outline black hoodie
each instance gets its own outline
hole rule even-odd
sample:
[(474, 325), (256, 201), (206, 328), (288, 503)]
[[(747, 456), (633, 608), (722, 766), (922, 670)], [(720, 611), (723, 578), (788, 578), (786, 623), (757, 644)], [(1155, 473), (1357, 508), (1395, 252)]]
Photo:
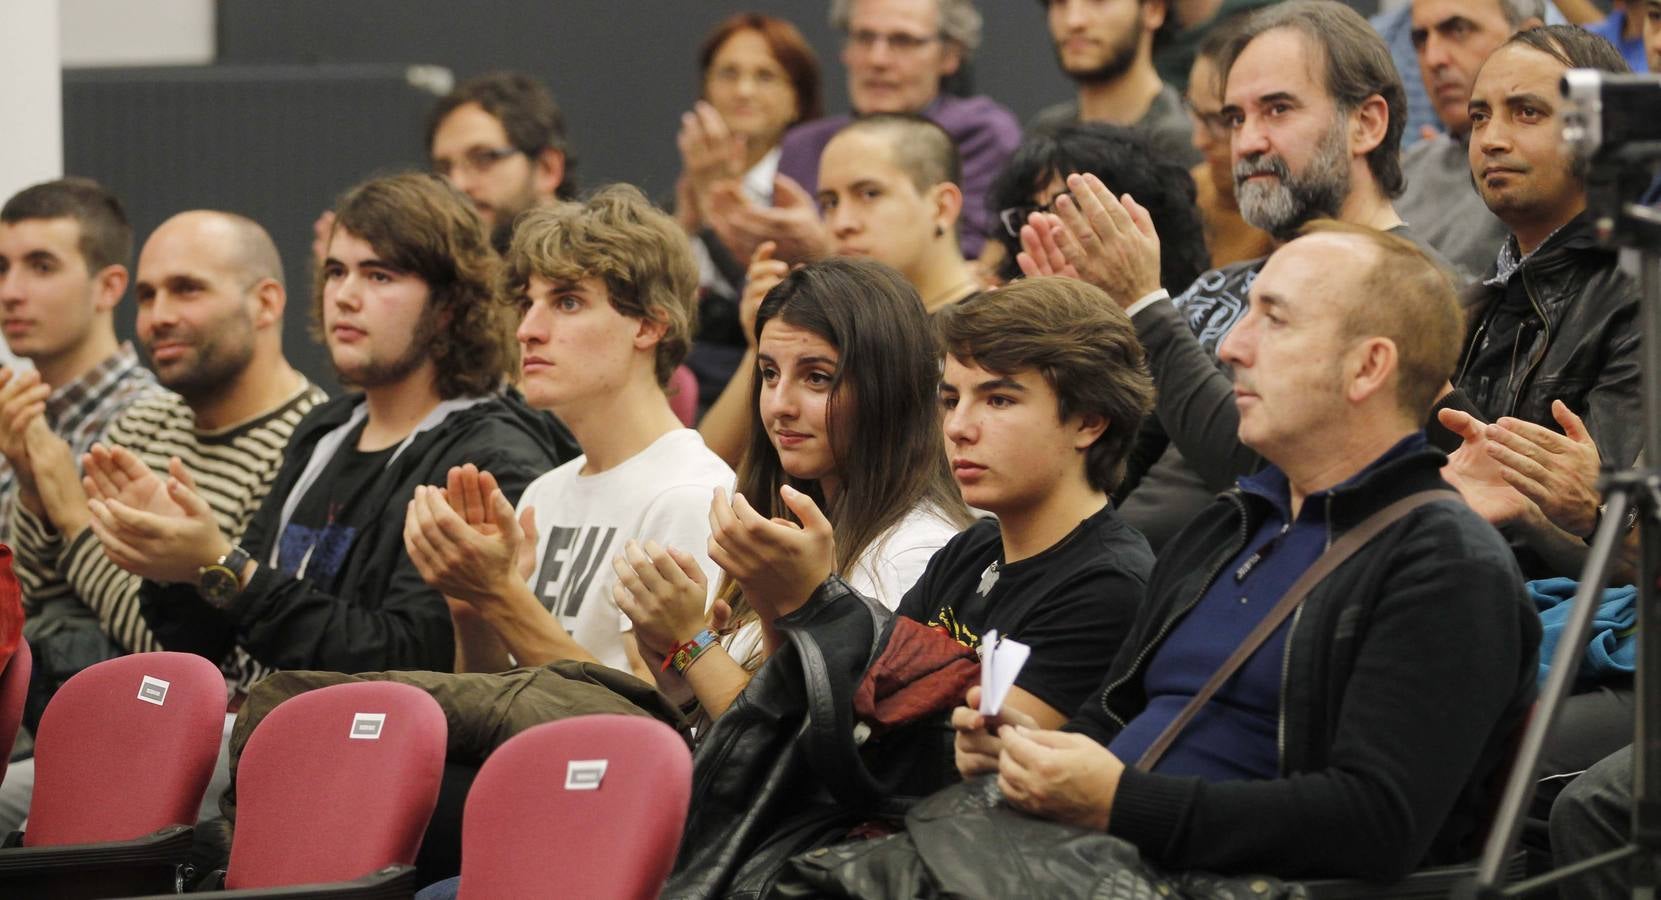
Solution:
[(530, 408), (513, 389), (450, 414), (413, 438), (362, 492), (351, 517), (358, 525), (345, 559), (333, 576), (291, 577), (265, 566), (279, 535), (284, 506), (323, 437), (347, 423), (363, 399), (354, 393), (315, 407), (296, 428), (273, 486), (240, 543), (259, 564), (244, 591), (223, 611), (206, 603), (191, 584), (144, 583), (140, 596), (142, 612), (159, 641), (170, 650), (195, 652), (217, 661), (236, 643), (261, 663), (278, 668), (356, 672), (404, 669), (453, 670), (455, 640), (444, 596), (424, 583), (405, 551), (402, 534), (406, 507), (418, 485), (444, 485), (450, 468), (471, 462), (494, 475), (508, 498), (515, 502), (530, 481), (579, 453), (573, 438), (555, 418)]

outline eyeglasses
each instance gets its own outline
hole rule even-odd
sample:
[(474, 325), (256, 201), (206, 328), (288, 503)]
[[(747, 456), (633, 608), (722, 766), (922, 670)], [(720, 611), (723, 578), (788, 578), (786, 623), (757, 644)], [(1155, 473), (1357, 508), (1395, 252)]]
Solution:
[(1060, 192), (1047, 203), (1040, 205), (1025, 205), (1007, 208), (999, 211), (999, 218), (1006, 232), (1010, 237), (1019, 239), (1021, 227), (1026, 224), (1033, 213), (1047, 213), (1052, 210), (1055, 202), (1062, 196), (1069, 196), (1071, 192)]
[(449, 178), (456, 167), (471, 175), (479, 175), (488, 171), (504, 159), (522, 152), (517, 147), (477, 147), (467, 150), (457, 162), (447, 159), (433, 159), (431, 165), (432, 171), (441, 177)]
[(1202, 112), (1197, 109), (1189, 98), (1184, 97), (1182, 102), (1185, 109), (1198, 126), (1202, 127), (1214, 141), (1225, 142), (1230, 140), (1232, 131), (1231, 125), (1220, 112)]
[(883, 33), (867, 30), (856, 30), (847, 35), (851, 45), (862, 52), (868, 53), (873, 51), (881, 44), (885, 44), (897, 54), (909, 54), (917, 52), (925, 46), (941, 39), (938, 35), (918, 35), (901, 32)]

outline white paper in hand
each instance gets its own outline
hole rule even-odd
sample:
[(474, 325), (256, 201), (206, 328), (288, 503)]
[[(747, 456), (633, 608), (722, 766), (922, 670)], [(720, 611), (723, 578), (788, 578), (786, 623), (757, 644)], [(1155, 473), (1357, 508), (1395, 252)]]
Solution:
[(990, 630), (983, 636), (981, 644), (981, 695), (979, 713), (988, 716), (998, 715), (1004, 702), (1018, 675), (1030, 655), (1030, 647), (1018, 641), (1000, 636), (996, 630)]

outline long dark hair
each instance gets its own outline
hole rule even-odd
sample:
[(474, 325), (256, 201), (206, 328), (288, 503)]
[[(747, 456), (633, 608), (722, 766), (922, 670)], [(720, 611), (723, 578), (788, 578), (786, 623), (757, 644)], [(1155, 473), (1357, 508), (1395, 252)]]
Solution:
[[(836, 496), (828, 505), (818, 481), (793, 478), (782, 467), (758, 411), (762, 384), (757, 377), (751, 399), (751, 435), (737, 475), (737, 487), (763, 516), (795, 519), (778, 494), (785, 483), (809, 495), (824, 509), (836, 535), (836, 572), (845, 575), (876, 539), (920, 505), (931, 506), (962, 528), (973, 520), (947, 467), (939, 413), (939, 352), (934, 330), (915, 289), (895, 270), (876, 262), (832, 258), (797, 269), (767, 294), (757, 313), (756, 339), (773, 319), (816, 333), (837, 350), (839, 359), (830, 390), (828, 420), (835, 422), (840, 409), (845, 433), (827, 431), (841, 482)], [(720, 595), (733, 605), (735, 625), (750, 612), (732, 579), (725, 580)]]

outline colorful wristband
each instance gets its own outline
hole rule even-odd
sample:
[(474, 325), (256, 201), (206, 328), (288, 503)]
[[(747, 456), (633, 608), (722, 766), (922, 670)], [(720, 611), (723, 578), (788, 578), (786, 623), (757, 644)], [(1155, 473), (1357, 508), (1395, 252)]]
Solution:
[(678, 646), (666, 657), (663, 667), (665, 671), (672, 666), (677, 673), (684, 673), (691, 664), (719, 641), (719, 636), (711, 629), (705, 629), (690, 640)]

